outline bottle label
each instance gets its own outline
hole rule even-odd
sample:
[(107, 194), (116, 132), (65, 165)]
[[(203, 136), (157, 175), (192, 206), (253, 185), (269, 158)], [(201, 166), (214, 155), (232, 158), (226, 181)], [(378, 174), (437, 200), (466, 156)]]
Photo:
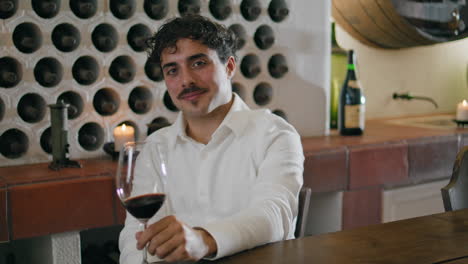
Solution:
[(359, 128), (364, 129), (365, 115), (365, 105), (345, 105), (345, 113), (344, 117), (345, 117), (344, 127), (347, 128)]
[(347, 84), (347, 86), (352, 88), (359, 89), (360, 89), (360, 87), (357, 81), (355, 80), (349, 80)]

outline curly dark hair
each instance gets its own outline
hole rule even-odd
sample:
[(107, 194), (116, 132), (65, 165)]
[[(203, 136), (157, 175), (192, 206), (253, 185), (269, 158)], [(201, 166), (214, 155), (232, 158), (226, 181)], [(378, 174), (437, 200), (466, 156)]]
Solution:
[(187, 16), (173, 18), (162, 25), (154, 35), (146, 40), (150, 60), (157, 63), (161, 64), (161, 53), (167, 48), (176, 48), (176, 42), (180, 39), (187, 38), (199, 41), (207, 47), (216, 51), (221, 62), (225, 63), (231, 55), (236, 59), (236, 38), (235, 34), (224, 26), (215, 22), (214, 22), (207, 18), (199, 15), (185, 15)]

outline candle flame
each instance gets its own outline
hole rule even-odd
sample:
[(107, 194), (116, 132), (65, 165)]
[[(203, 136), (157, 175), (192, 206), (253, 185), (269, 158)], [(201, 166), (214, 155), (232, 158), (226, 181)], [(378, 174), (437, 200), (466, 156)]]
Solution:
[(467, 106), (468, 104), (468, 102), (465, 100), (463, 100), (462, 104), (463, 106)]
[[(125, 131), (126, 129), (126, 125), (124, 123), (122, 126), (122, 130)], [(465, 101), (465, 103), (466, 103), (466, 102)]]

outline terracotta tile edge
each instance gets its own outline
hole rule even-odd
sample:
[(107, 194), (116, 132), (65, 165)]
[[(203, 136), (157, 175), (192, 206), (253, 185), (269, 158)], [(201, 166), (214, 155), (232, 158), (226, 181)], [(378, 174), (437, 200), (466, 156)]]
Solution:
[(108, 173), (104, 174), (89, 176), (73, 176), (54, 179), (50, 179), (35, 181), (30, 181), (18, 183), (8, 184), (7, 182), (6, 188), (9, 188), (19, 186), (23, 186), (39, 184), (45, 183), (58, 182), (64, 182), (78, 180), (83, 180), (101, 178), (112, 177), (112, 173)]
[(421, 137), (417, 138), (407, 139), (408, 144), (414, 144), (430, 142), (434, 142), (434, 140), (441, 141), (448, 140), (457, 139), (458, 144), (460, 144), (461, 137), (465, 134), (451, 134), (449, 135), (443, 135), (435, 136)]
[(385, 146), (389, 146), (408, 145), (408, 141), (405, 139), (403, 140), (396, 140), (388, 141), (377, 143), (368, 144), (358, 145), (349, 146), (348, 149), (351, 151), (363, 149), (374, 148), (384, 148)]
[(345, 150), (349, 147), (345, 145), (342, 146), (340, 146), (323, 149), (312, 150), (304, 151), (304, 156), (309, 156), (316, 155), (325, 154), (333, 152), (347, 151)]

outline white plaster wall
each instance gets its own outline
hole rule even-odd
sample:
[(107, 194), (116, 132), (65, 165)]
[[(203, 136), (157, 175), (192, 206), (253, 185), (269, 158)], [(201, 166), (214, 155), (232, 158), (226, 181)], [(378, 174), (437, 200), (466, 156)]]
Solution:
[(387, 190), (384, 191), (382, 197), (382, 220), (384, 223), (394, 221), (438, 213), (444, 212), (443, 202), (440, 189), (448, 184), (448, 180), (442, 180), (418, 185)]
[(70, 232), (68, 233), (63, 233), (51, 235), (52, 253), (53, 263), (56, 264), (81, 264), (81, 255), (80, 240), (80, 236), (79, 232)]
[[(51, 19), (40, 18), (33, 10), (30, 1), (21, 1), (17, 12), (10, 18), (0, 20), (0, 57), (8, 56), (17, 59), (23, 67), (23, 77), (19, 84), (11, 88), (0, 88), (0, 100), (5, 104), (5, 113), (0, 125), (0, 136), (10, 129), (18, 129), (25, 133), (29, 142), (28, 150), (19, 158), (9, 158), (0, 153), (0, 166), (9, 166), (52, 161), (52, 156), (46, 153), (40, 145), (40, 137), (50, 125), (50, 114), (48, 108), (44, 109), (45, 115), (43, 119), (33, 123), (26, 122), (18, 115), (17, 106), (21, 98), (27, 93), (39, 94), (47, 104), (55, 103), (60, 94), (66, 91), (73, 91), (79, 94), (83, 100), (84, 110), (80, 116), (68, 122), (68, 140), (71, 159), (86, 158), (97, 158), (105, 156), (103, 144), (114, 140), (112, 134), (113, 128), (123, 121), (133, 121), (136, 130), (137, 140), (145, 140), (148, 125), (155, 117), (165, 117), (172, 123), (178, 114), (168, 110), (163, 103), (163, 96), (166, 89), (164, 82), (152, 82), (143, 71), (147, 56), (145, 52), (134, 52), (127, 43), (127, 33), (130, 27), (138, 23), (144, 24), (154, 31), (161, 25), (163, 20), (152, 20), (143, 11), (143, 1), (138, 1), (136, 12), (129, 20), (121, 20), (114, 17), (109, 10), (109, 0), (99, 1), (96, 15), (88, 19), (79, 19), (72, 12), (67, 4), (62, 3), (60, 13)], [(328, 110), (330, 63), (330, 30), (331, 0), (310, 1), (304, 0), (286, 0), (291, 13), (284, 21), (278, 23), (273, 21), (268, 14), (268, 6), (272, 0), (261, 0), (261, 15), (254, 21), (248, 21), (243, 18), (240, 11), (241, 0), (231, 0), (233, 12), (229, 18), (219, 22), (225, 25), (240, 24), (245, 28), (247, 35), (246, 45), (238, 53), (240, 66), (242, 58), (251, 52), (260, 57), (261, 74), (252, 79), (243, 76), (239, 68), (234, 80), (245, 87), (245, 101), (252, 109), (265, 108), (284, 111), (289, 122), (294, 125), (302, 136), (314, 136), (328, 134)], [(43, 45), (33, 54), (24, 54), (15, 47), (12, 38), (15, 27), (24, 22), (35, 23), (39, 28), (43, 38)], [(35, 81), (33, 72), (36, 63), (44, 57), (54, 57), (62, 63), (64, 74), (63, 79), (55, 88), (45, 88)], [(51, 39), (51, 32), (59, 23), (68, 23), (73, 25), (80, 31), (81, 39), (80, 48), (67, 53), (56, 50)], [(90, 85), (80, 85), (72, 77), (71, 69), (78, 56), (90, 55), (96, 59), (100, 68), (100, 73), (96, 82)], [(91, 40), (91, 34), (96, 25), (104, 22), (119, 30), (118, 45), (115, 50), (108, 52), (98, 52)], [(104, 87), (111, 88), (120, 96), (120, 106), (116, 113), (109, 116), (102, 116), (95, 111), (92, 103), (96, 92)], [(120, 55), (131, 56), (136, 66), (136, 78), (128, 83), (119, 83), (110, 77), (108, 71), (112, 61)], [(131, 111), (126, 101), (132, 89), (138, 86), (148, 87), (153, 94), (153, 105), (149, 112), (141, 115)], [(79, 143), (79, 131), (85, 124), (91, 122), (99, 124), (103, 132), (103, 140), (96, 149), (86, 150)], [(262, 25), (268, 25), (273, 29), (276, 44), (265, 50), (258, 49), (254, 41), (255, 31)], [(283, 78), (275, 79), (268, 72), (268, 60), (276, 53), (283, 54), (286, 58), (289, 71)], [(262, 82), (267, 82), (272, 86), (273, 94), (271, 102), (258, 106), (253, 97), (255, 87)], [(168, 18), (178, 15), (176, 0), (170, 0)], [(201, 14), (213, 18), (208, 10), (209, 0), (201, 0)]]
[(79, 232), (68, 232), (66, 233), (62, 233), (25, 239), (11, 241), (8, 243), (0, 243), (0, 264), (7, 264), (6, 257), (9, 254), (14, 254), (15, 263), (20, 264), (27, 264), (31, 263), (38, 264), (81, 264), (80, 236)]
[(290, 70), (288, 78), (278, 81), (282, 89), (278, 89), (277, 97), (282, 99), (278, 102), (279, 108), (287, 109), (290, 114), (288, 116), (290, 123), (294, 125), (302, 136), (315, 136), (329, 134), (329, 116), (330, 56), (331, 51), (330, 32), (331, 0), (311, 1), (301, 0), (303, 1), (290, 1), (291, 9), (291, 14), (287, 29), (280, 35), (278, 46), (290, 51), (288, 57)]
[[(369, 47), (357, 41), (337, 25), (336, 35), (338, 44), (345, 49), (352, 49), (356, 50), (359, 77), (366, 96), (366, 118), (394, 117), (410, 115), (455, 112), (457, 103), (468, 97), (468, 38), (461, 40), (427, 46), (394, 50), (381, 49)], [(440, 105), (437, 110), (431, 103), (424, 101), (414, 101), (393, 100), (391, 95), (395, 92), (401, 93), (408, 92), (412, 95), (430, 96)]]

